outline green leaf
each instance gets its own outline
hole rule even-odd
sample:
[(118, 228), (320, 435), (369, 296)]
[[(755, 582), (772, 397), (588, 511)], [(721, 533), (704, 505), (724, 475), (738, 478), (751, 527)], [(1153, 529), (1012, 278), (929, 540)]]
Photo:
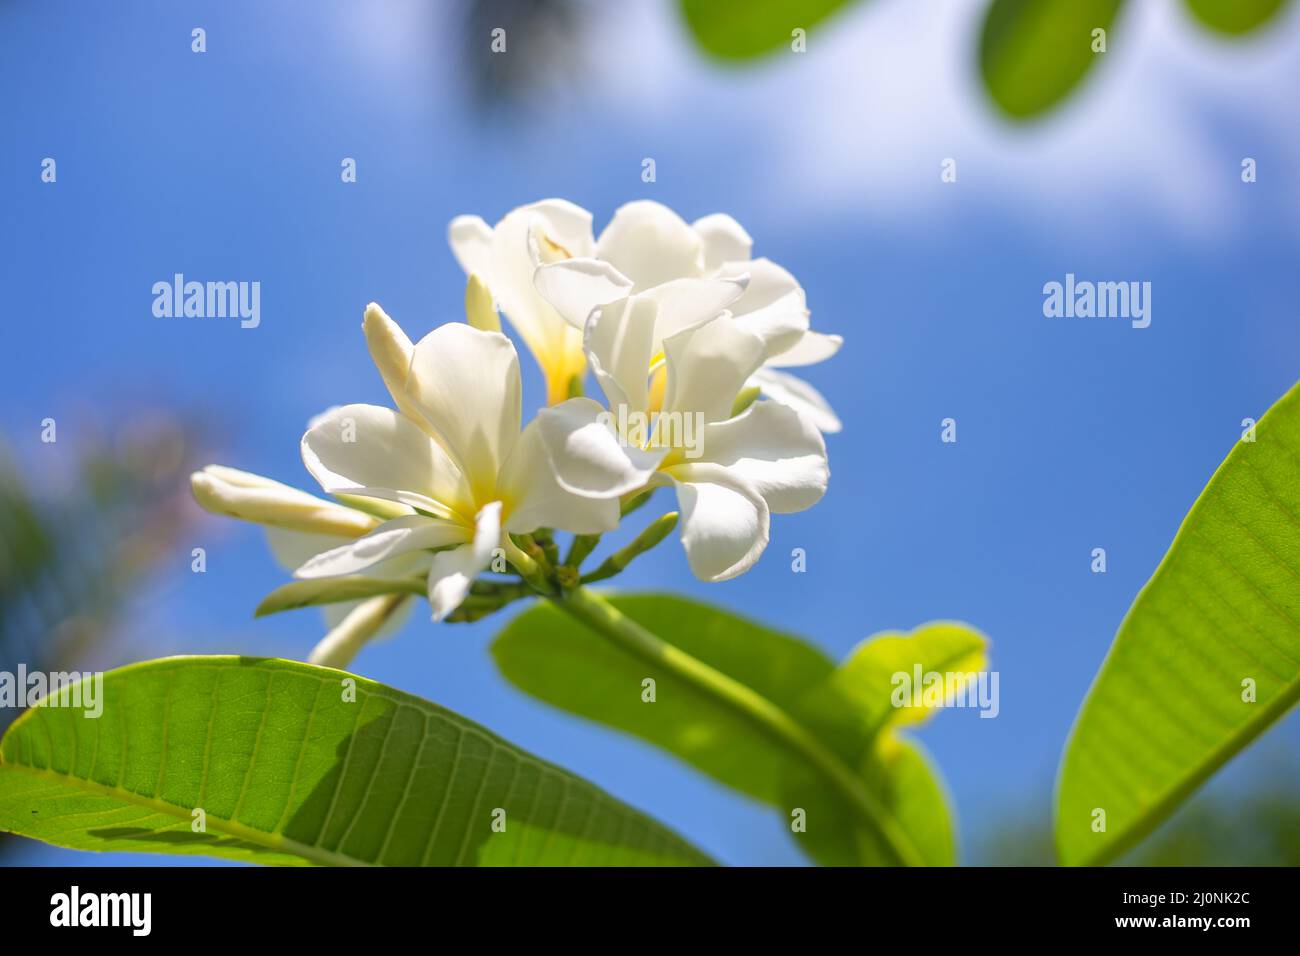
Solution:
[[(917, 863), (930, 866), (951, 866), (956, 864), (956, 838), (949, 811), (950, 802), (939, 773), (918, 743), (888, 734), (880, 740), (859, 770), (873, 796), (891, 815), (917, 856)], [(809, 857), (824, 866), (893, 865), (893, 853), (877, 834), (855, 817), (852, 808), (832, 791), (807, 766), (791, 765), (782, 808), (803, 808), (808, 820), (806, 831), (793, 833), (797, 843)]]
[(1219, 33), (1235, 36), (1246, 34), (1273, 20), (1286, 4), (1287, 0), (1185, 0), (1189, 10), (1201, 24)]
[[(554, 706), (653, 743), (720, 782), (788, 814), (802, 807), (808, 819), (806, 832), (794, 834), (806, 851), (821, 862), (842, 864), (895, 862), (890, 851), (828, 782), (818, 767), (736, 707), (666, 666), (633, 654), (549, 604), (540, 604), (514, 619), (496, 638), (491, 649), (501, 673), (518, 688)], [(861, 666), (857, 651), (843, 670), (806, 642), (705, 604), (667, 595), (619, 595), (608, 599), (619, 611), (681, 650), (747, 688), (819, 740), (856, 776), (903, 832), (917, 863), (951, 864), (955, 852), (943, 793), (923, 756), (904, 741), (878, 736), (851, 676)], [(654, 681), (654, 702), (646, 702), (647, 678)], [(935, 637), (958, 625), (932, 625)], [(906, 669), (924, 655), (906, 656)], [(930, 649), (928, 637), (916, 643), (918, 649)]]
[[(662, 668), (652, 668), (544, 602), (515, 617), (495, 638), (491, 650), (500, 672), (516, 687), (554, 706), (626, 732), (660, 746), (723, 783), (767, 803), (779, 803), (787, 755), (745, 717), (701, 689)], [(802, 641), (703, 604), (668, 595), (610, 595), (610, 600), (617, 608), (648, 629), (784, 707), (794, 708), (802, 696), (831, 675), (835, 665), (819, 651)], [(643, 680), (655, 679), (655, 703), (643, 703)]]
[[(948, 809), (949, 801), (939, 775), (920, 746), (894, 732), (923, 721), (943, 705), (922, 694), (926, 683), (915, 684), (916, 675), (944, 675), (947, 679), (940, 689), (965, 697), (975, 675), (986, 668), (986, 638), (968, 626), (957, 622), (932, 622), (909, 633), (884, 632), (863, 640), (825, 681), (805, 693), (795, 708), (831, 747), (859, 770), (876, 797), (893, 814), (924, 862), (930, 865), (952, 865), (956, 863), (955, 836)], [(880, 862), (888, 858), (888, 848), (868, 829), (854, 824), (840, 805), (840, 832), (854, 832), (853, 847), (823, 830), (799, 835), (800, 842), (814, 859), (830, 866)], [(908, 675), (908, 685), (917, 687), (916, 698), (895, 701), (895, 689), (901, 685), (898, 675)]]
[[(1114, 858), (1146, 836), (1222, 765), (1278, 719), (1300, 698), (1300, 386), (1293, 387), (1256, 425), (1255, 440), (1238, 442), (1188, 513), (1167, 554), (1130, 609), (1076, 721), (1063, 760), (1058, 790), (1056, 834), (1059, 859), (1066, 864), (1101, 864)], [(1094, 811), (1104, 811), (1105, 832), (1094, 831)]]
[(255, 610), (255, 617), (311, 606), (344, 602), (382, 595), (400, 593), (424, 596), (428, 587), (423, 579), (406, 580), (350, 576), (295, 581), (279, 587), (264, 598)]
[(998, 106), (1010, 117), (1020, 120), (1037, 117), (1067, 96), (1099, 59), (1112, 54), (1093, 53), (1093, 30), (1102, 28), (1109, 33), (1122, 0), (992, 0), (984, 21), (979, 46), (979, 64), (985, 88)]
[(749, 60), (782, 48), (790, 50), (794, 31), (798, 27), (807, 31), (848, 4), (848, 0), (681, 0), (681, 11), (686, 23), (699, 45), (712, 56), (727, 60)]
[[(880, 731), (922, 722), (942, 705), (923, 695), (925, 674), (951, 675), (953, 693), (963, 693), (977, 673), (986, 670), (986, 639), (968, 626), (957, 622), (932, 622), (908, 634), (889, 632), (874, 635), (856, 646), (828, 682), (827, 688), (814, 695), (810, 706), (817, 709), (829, 704), (837, 729), (845, 734), (841, 746), (861, 755)], [(893, 700), (899, 674), (909, 675), (908, 687), (916, 687), (916, 694), (897, 706)], [(916, 683), (917, 673), (922, 675), (921, 686)], [(938, 689), (941, 697), (946, 685)]]
[[(429, 702), (340, 671), (287, 661), (231, 657), (184, 657), (135, 664), (103, 675), (101, 717), (89, 717), (78, 684), (22, 714), (0, 741), (0, 829), (74, 849), (200, 854), (275, 864), (437, 865), (704, 864), (708, 859), (660, 825), (558, 767), (531, 756), (470, 721)], [(193, 832), (196, 808), (205, 813), (206, 831)], [(505, 831), (493, 828), (497, 808), (504, 809)]]

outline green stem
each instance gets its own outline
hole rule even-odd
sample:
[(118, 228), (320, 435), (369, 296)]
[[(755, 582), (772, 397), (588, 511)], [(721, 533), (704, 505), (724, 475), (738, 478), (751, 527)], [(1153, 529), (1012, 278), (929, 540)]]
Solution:
[(846, 764), (784, 710), (753, 689), (665, 641), (632, 620), (599, 595), (581, 586), (552, 598), (554, 604), (619, 647), (686, 680), (751, 720), (756, 726), (793, 751), (823, 775), (853, 809), (859, 818), (881, 838), (898, 863), (914, 867), (925, 864), (918, 851), (896, 820)]
[(551, 529), (543, 528), (532, 533), (532, 538), (541, 549), (548, 563), (553, 567), (560, 563), (558, 549)]
[(578, 569), (588, 556), (595, 550), (601, 538), (600, 534), (580, 534), (574, 536), (571, 545), (563, 563), (570, 568)]
[(678, 520), (678, 512), (669, 512), (650, 524), (628, 545), (608, 556), (604, 562), (593, 571), (581, 577), (580, 582), (584, 584), (595, 582), (621, 573), (635, 558), (656, 546), (675, 528)]
[(525, 583), (508, 581), (493, 581), (480, 579), (473, 582), (471, 586), (471, 596), (477, 596), (505, 601), (534, 595), (535, 591)]
[(634, 491), (623, 496), (620, 500), (620, 510), (621, 516), (625, 517), (645, 504), (649, 501), (653, 494), (655, 489), (650, 489)]
[[(515, 542), (509, 534), (504, 534), (501, 539), (506, 558), (522, 579), (540, 594), (549, 594), (554, 591), (547, 577), (547, 571), (542, 563), (546, 559), (536, 560), (540, 554), (540, 547), (535, 555), (526, 554)], [(529, 540), (530, 547), (537, 547)]]

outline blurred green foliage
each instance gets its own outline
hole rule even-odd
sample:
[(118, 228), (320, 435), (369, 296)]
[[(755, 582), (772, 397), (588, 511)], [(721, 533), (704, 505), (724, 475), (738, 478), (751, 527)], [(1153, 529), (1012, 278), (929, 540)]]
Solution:
[[(191, 511), (184, 479), (190, 468), (189, 446), (177, 421), (151, 417), (110, 440), (66, 455), (63, 441), (41, 447), (50, 464), (21, 471), (5, 443), (0, 440), (0, 671), (15, 672), (21, 662), (30, 672), (78, 669), (106, 659), (105, 645), (138, 587), (165, 556), (170, 555)], [(0, 710), (0, 732), (18, 715), (14, 710)], [(3, 839), (0, 852), (10, 843)]]
[[(1109, 35), (1124, 4), (1123, 0), (992, 0), (986, 9), (978, 37), (977, 60), (982, 85), (998, 111), (1016, 121), (1040, 119), (1074, 92), (1115, 38)], [(794, 29), (808, 31), (853, 4), (854, 0), (680, 0), (681, 15), (699, 47), (713, 58), (741, 64), (783, 49), (790, 51)], [(1220, 35), (1243, 36), (1275, 20), (1289, 0), (1184, 0), (1188, 11), (1199, 23)], [(1107, 32), (1102, 48), (1093, 32), (1100, 29)]]
[[(1117, 861), (1120, 866), (1300, 866), (1300, 803), (1296, 794), (1296, 781), (1300, 779), (1300, 764), (1283, 744), (1276, 744), (1262, 752), (1250, 756), (1248, 779), (1230, 787), (1218, 787), (1195, 798), (1145, 841)], [(993, 821), (974, 855), (977, 865), (1051, 866), (1057, 863), (1049, 808), (1046, 800), (1040, 808), (1023, 807)]]
[(790, 50), (794, 29), (809, 30), (843, 8), (851, 5), (851, 0), (681, 0), (681, 13), (697, 42), (705, 52), (721, 60), (744, 61), (784, 48)]
[(1220, 33), (1231, 35), (1243, 35), (1271, 21), (1286, 6), (1287, 0), (1186, 0), (1187, 6), (1194, 16), (1205, 26)]
[(1040, 115), (1066, 97), (1075, 88), (1102, 54), (1094, 51), (1094, 29), (1110, 32), (1122, 0), (994, 0), (987, 11), (979, 41), (979, 64), (984, 86), (995, 103), (1010, 117), (1022, 120)]

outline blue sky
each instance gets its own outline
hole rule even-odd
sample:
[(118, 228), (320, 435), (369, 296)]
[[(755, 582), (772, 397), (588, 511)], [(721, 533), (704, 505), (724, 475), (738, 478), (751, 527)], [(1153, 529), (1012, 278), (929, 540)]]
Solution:
[[(712, 67), (693, 52), (667, 1), (584, 6), (574, 55), (512, 108), (488, 109), (470, 93), (463, 23), (446, 4), (5, 4), (0, 9), (5, 146), (0, 152), (0, 213), (7, 238), (0, 268), (9, 316), (0, 361), (0, 428), (32, 474), (58, 474), (76, 441), (149, 406), (199, 414), (213, 425), (211, 459), (311, 487), (297, 454), (305, 421), (330, 404), (388, 401), (359, 334), (362, 308), (375, 299), (415, 337), (459, 315), (464, 280), (444, 241), (447, 221), (462, 212), (494, 220), (518, 203), (559, 195), (593, 210), (598, 230), (619, 204), (643, 196), (670, 204), (686, 218), (727, 211), (805, 285), (815, 327), (846, 336), (840, 355), (808, 372), (846, 424), (830, 441), (832, 488), (816, 509), (775, 520), (768, 554), (752, 572), (722, 586), (696, 583), (674, 543), (641, 560), (619, 585), (692, 594), (802, 634), (838, 657), (871, 632), (957, 617), (989, 634), (1003, 699), (996, 721), (959, 711), (941, 715), (919, 735), (946, 776), (966, 845), (1010, 807), (1046, 815), (1057, 759), (1074, 714), (1128, 604), (1159, 561), (1188, 507), (1240, 432), (1300, 376), (1300, 188), (1300, 134), (1285, 95), (1300, 74), (1300, 22), (1294, 12), (1266, 40), (1247, 46), (1209, 41), (1168, 5), (1143, 5), (1115, 29), (1104, 72), (1059, 114), (1035, 130), (1008, 130), (981, 101), (969, 63), (980, 4), (867, 3), (810, 36), (808, 53), (781, 55), (749, 71)], [(357, 671), (452, 707), (668, 822), (726, 863), (799, 862), (780, 820), (644, 745), (552, 712), (498, 679), (485, 647), (500, 622), (436, 627), (420, 613), (395, 638), (365, 651)], [(132, 655), (230, 651), (303, 657), (322, 631), (312, 611), (253, 622), (255, 602), (282, 580), (256, 529), (208, 519), (136, 607), (128, 634)], [(1041, 287), (1065, 277), (1152, 282), (1152, 326), (1138, 331), (1120, 320), (1044, 318)], [(153, 317), (151, 285), (178, 272), (195, 279), (260, 281), (262, 323)], [(21, 862), (122, 862), (31, 845)], [(50, 415), (72, 442), (41, 446), (38, 422)], [(192, 546), (208, 548), (208, 573), (189, 573)], [(526, 407), (541, 400), (538, 375), (526, 366)], [(1089, 573), (1092, 548), (1107, 548), (1108, 573)], [(958, 420), (958, 443), (939, 443), (942, 418)], [(1240, 160), (1255, 157), (1260, 181), (1241, 183)], [(357, 159), (358, 183), (340, 183), (342, 158)], [(808, 573), (790, 573), (793, 547), (807, 550)], [(39, 181), (45, 156), (58, 160), (58, 183)], [(1300, 733), (1294, 718), (1271, 736), (1294, 745)], [(208, 52), (191, 53), (190, 30), (206, 28)], [(955, 157), (959, 181), (940, 183), (939, 164)], [(641, 182), (643, 158), (656, 159), (657, 182)]]

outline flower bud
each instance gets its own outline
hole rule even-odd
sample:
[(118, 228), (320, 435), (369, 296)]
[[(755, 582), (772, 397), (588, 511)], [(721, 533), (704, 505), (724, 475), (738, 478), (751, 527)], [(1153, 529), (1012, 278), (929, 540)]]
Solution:
[(380, 521), (374, 516), (325, 500), (263, 477), (223, 466), (211, 465), (192, 475), (191, 484), (194, 497), (201, 507), (212, 513), (301, 532), (348, 537), (356, 537), (371, 531)]

